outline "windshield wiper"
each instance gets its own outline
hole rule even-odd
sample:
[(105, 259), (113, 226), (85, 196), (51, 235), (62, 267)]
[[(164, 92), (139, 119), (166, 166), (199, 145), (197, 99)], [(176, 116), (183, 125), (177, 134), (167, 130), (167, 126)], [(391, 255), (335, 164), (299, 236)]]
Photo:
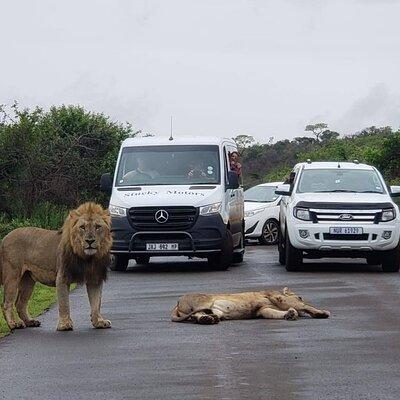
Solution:
[(352, 190), (338, 189), (334, 189), (336, 190), (331, 190), (317, 191), (314, 193), (332, 193), (336, 192), (337, 194), (337, 192), (348, 193), (357, 193), (357, 191)]
[(365, 191), (361, 191), (360, 193), (374, 193), (383, 194), (383, 193), (382, 191), (378, 191), (369, 190)]

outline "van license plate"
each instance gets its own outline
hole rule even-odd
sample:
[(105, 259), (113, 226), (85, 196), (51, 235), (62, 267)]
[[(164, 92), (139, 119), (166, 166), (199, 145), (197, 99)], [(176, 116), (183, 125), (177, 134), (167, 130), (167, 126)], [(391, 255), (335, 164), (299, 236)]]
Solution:
[(330, 230), (330, 234), (335, 234), (354, 235), (359, 235), (363, 234), (363, 228), (357, 227), (331, 227)]
[(146, 246), (146, 250), (151, 251), (175, 251), (179, 249), (178, 243), (147, 243)]

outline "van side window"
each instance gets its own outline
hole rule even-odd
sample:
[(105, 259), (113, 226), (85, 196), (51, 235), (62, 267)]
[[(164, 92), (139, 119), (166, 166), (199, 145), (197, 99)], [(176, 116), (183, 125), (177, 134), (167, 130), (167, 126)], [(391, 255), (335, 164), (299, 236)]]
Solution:
[(242, 166), (240, 158), (240, 155), (236, 148), (232, 146), (228, 146), (228, 154), (229, 166), (229, 170), (232, 171), (236, 172), (238, 176), (240, 184), (242, 184)]

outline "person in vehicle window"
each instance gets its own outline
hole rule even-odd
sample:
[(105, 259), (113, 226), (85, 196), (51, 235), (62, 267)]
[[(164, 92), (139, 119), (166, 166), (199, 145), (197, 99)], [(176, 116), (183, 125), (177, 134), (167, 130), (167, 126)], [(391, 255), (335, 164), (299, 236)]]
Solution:
[(239, 177), (241, 176), (242, 172), (242, 166), (239, 160), (240, 155), (239, 154), (237, 151), (234, 151), (229, 154), (229, 159), (230, 167), (231, 171), (232, 171), (236, 172)]
[(192, 162), (189, 167), (189, 172), (188, 170), (187, 176), (189, 179), (192, 178), (196, 178), (205, 177), (207, 176), (206, 172), (205, 172), (201, 162)]
[(161, 174), (157, 171), (150, 169), (150, 164), (143, 154), (142, 155), (137, 156), (137, 168), (127, 173), (123, 177), (124, 183), (128, 183), (132, 182), (133, 183), (138, 181), (140, 182), (155, 178)]

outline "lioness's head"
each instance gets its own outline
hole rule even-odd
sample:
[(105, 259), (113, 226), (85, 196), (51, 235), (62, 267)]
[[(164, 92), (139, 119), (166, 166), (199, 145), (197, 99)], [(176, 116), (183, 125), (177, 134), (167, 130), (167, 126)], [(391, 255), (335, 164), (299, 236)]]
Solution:
[(104, 210), (100, 205), (92, 202), (81, 204), (76, 210), (71, 211), (65, 221), (62, 230), (63, 239), (64, 243), (70, 246), (73, 253), (82, 258), (95, 257), (100, 258), (109, 253), (112, 243), (112, 238), (110, 230), (111, 220), (108, 210)]

